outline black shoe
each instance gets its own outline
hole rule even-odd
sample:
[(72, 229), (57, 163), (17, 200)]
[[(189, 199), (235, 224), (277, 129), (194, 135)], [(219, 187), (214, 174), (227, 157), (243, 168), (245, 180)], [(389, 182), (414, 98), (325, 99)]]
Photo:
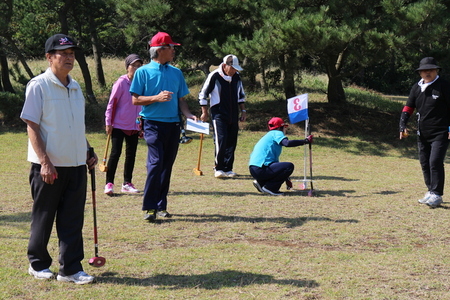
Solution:
[(265, 193), (264, 192), (261, 187), (261, 186), (256, 179), (255, 181), (254, 179), (253, 183), (254, 187), (261, 193)]
[(150, 222), (155, 222), (156, 218), (156, 210), (152, 209), (151, 210), (147, 210), (146, 214), (144, 216), (144, 220), (146, 220)]
[(169, 218), (173, 217), (172, 216), (167, 210), (161, 210), (163, 211), (158, 211), (157, 214), (158, 217)]

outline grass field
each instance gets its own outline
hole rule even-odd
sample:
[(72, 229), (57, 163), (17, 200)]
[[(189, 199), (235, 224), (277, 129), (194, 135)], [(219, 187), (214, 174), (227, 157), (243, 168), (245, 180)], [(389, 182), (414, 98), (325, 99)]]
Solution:
[[(0, 240), (1, 265), (0, 278), (0, 299), (280, 299), (450, 299), (450, 276), (448, 247), (450, 236), (445, 226), (448, 222), (447, 202), (442, 208), (430, 209), (416, 202), (424, 191), (418, 160), (413, 157), (414, 147), (405, 145), (396, 148), (386, 144), (377, 146), (354, 137), (318, 137), (313, 147), (314, 187), (318, 196), (309, 198), (304, 191), (287, 191), (284, 197), (261, 195), (253, 188), (247, 167), (247, 161), (253, 145), (265, 132), (241, 131), (235, 170), (240, 175), (237, 179), (220, 180), (213, 177), (212, 138), (205, 138), (201, 167), (205, 175), (196, 177), (191, 170), (197, 166), (199, 139), (195, 133), (193, 143), (181, 145), (174, 170), (169, 199), (169, 210), (175, 216), (153, 225), (142, 220), (141, 195), (118, 194), (114, 197), (103, 196), (104, 174), (97, 169), (97, 205), (100, 255), (108, 260), (103, 268), (92, 268), (86, 261), (94, 255), (91, 195), (89, 191), (86, 210), (84, 266), (87, 272), (97, 277), (97, 283), (89, 286), (78, 286), (52, 281), (38, 281), (27, 274), (26, 248), (29, 231), (31, 201), (27, 177), (29, 166), (26, 160), (27, 134), (3, 132), (0, 136), (2, 169), (0, 180), (1, 191)], [(303, 179), (303, 148), (285, 148), (281, 159), (296, 163), (295, 180)], [(135, 172), (135, 185), (144, 188), (146, 146), (140, 141)], [(102, 157), (106, 138), (103, 133), (91, 133), (88, 139)], [(53, 256), (57, 260), (57, 243), (55, 233), (48, 246)], [(116, 179), (120, 184), (122, 171), (119, 167)], [(382, 154), (371, 150), (383, 146)], [(57, 270), (57, 261), (51, 268)]]
[[(107, 259), (106, 265), (100, 268), (91, 267), (87, 262), (94, 255), (92, 197), (89, 184), (84, 233), (85, 253), (84, 267), (87, 272), (97, 277), (97, 284), (80, 286), (53, 281), (38, 281), (27, 274), (28, 263), (26, 253), (29, 231), (31, 200), (28, 181), (29, 164), (26, 160), (27, 138), (23, 124), (10, 128), (0, 127), (0, 229), (0, 299), (306, 299), (310, 300), (351, 299), (450, 299), (450, 256), (447, 251), (450, 240), (450, 234), (447, 229), (449, 204), (445, 195), (443, 207), (432, 209), (417, 203), (425, 190), (415, 148), (414, 134), (406, 141), (398, 141), (397, 126), (401, 103), (370, 94), (353, 87), (346, 90), (350, 102), (337, 106), (324, 102), (323, 85), (311, 77), (303, 76), (310, 98), (310, 116), (315, 142), (313, 146), (313, 164), (315, 197), (308, 197), (306, 191), (288, 190), (283, 198), (259, 194), (252, 185), (247, 166), (248, 158), (253, 146), (264, 133), (264, 125), (270, 117), (277, 115), (285, 118), (285, 104), (264, 95), (249, 95), (247, 123), (242, 125), (236, 155), (235, 171), (240, 175), (234, 179), (220, 180), (213, 177), (213, 144), (211, 136), (204, 138), (201, 165), (204, 176), (194, 176), (199, 150), (199, 135), (191, 133), (195, 141), (180, 147), (172, 178), (168, 209), (175, 217), (153, 224), (145, 222), (141, 210), (142, 194), (130, 195), (119, 193), (113, 198), (103, 195), (105, 175), (96, 168), (97, 186), (97, 209), (100, 255)], [(304, 178), (304, 148), (284, 148), (281, 160), (295, 162), (294, 181)], [(142, 190), (145, 180), (146, 144), (140, 140), (133, 182)], [(100, 130), (89, 129), (88, 138), (99, 157), (103, 156), (107, 136)], [(49, 250), (55, 260), (51, 269), (57, 271), (58, 246), (55, 231), (50, 241)], [(303, 135), (302, 124), (289, 126), (288, 136), (294, 138)], [(107, 69), (106, 74), (121, 75), (122, 63), (116, 62), (118, 72)], [(116, 185), (122, 183), (122, 159), (116, 177)], [(106, 102), (100, 102), (98, 110), (103, 110)], [(190, 91), (195, 94), (198, 86)]]

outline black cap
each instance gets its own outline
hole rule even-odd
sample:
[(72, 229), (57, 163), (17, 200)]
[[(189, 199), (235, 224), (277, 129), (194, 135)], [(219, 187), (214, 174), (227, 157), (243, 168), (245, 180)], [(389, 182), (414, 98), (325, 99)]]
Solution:
[(422, 59), (419, 64), (419, 68), (415, 70), (417, 71), (424, 70), (437, 69), (441, 69), (441, 67), (437, 65), (437, 61), (432, 57), (426, 57)]
[(47, 40), (45, 44), (45, 52), (48, 53), (54, 50), (62, 50), (70, 48), (79, 49), (80, 49), (72, 38), (67, 35), (63, 34), (56, 34), (47, 39)]

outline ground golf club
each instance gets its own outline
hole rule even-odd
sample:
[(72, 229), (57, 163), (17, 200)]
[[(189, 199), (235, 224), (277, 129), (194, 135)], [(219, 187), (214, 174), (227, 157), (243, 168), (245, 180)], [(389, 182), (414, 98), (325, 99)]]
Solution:
[[(90, 259), (89, 260), (89, 264), (92, 266), (97, 267), (101, 267), (106, 264), (106, 260), (104, 257), (100, 257), (98, 254), (98, 241), (97, 228), (96, 207), (96, 202), (95, 193), (96, 189), (95, 178), (95, 170), (94, 168), (89, 171), (91, 176), (92, 199), (93, 211), (94, 233), (94, 235), (95, 256)], [(94, 150), (91, 146), (89, 149), (89, 153), (90, 157), (94, 157)]]
[(106, 164), (107, 158), (107, 156), (111, 134), (108, 134), (104, 156), (102, 160), (102, 164), (99, 164), (99, 170), (102, 172), (107, 172), (108, 169)]
[(198, 161), (197, 168), (194, 168), (193, 171), (195, 175), (199, 175), (199, 176), (203, 175), (203, 173), (200, 169), (201, 155), (202, 151), (203, 139), (204, 135), (202, 132), (200, 135), (200, 143), (199, 148)]

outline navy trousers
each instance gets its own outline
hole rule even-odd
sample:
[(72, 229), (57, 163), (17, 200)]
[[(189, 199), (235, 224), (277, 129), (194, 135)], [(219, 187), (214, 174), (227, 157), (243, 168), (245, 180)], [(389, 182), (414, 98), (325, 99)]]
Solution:
[(261, 167), (253, 166), (249, 166), (249, 170), (251, 175), (257, 180), (261, 187), (265, 186), (269, 190), (274, 192), (278, 192), (281, 186), (289, 177), (293, 173), (294, 169), (294, 164), (289, 162), (276, 162), (266, 166)]
[(180, 131), (180, 127), (179, 123), (167, 123), (148, 120), (144, 120), (144, 138), (148, 146), (147, 165), (147, 177), (144, 190), (142, 210), (146, 211), (151, 209), (162, 210), (167, 210), (167, 195), (169, 190), (172, 168), (175, 161), (179, 146)]

